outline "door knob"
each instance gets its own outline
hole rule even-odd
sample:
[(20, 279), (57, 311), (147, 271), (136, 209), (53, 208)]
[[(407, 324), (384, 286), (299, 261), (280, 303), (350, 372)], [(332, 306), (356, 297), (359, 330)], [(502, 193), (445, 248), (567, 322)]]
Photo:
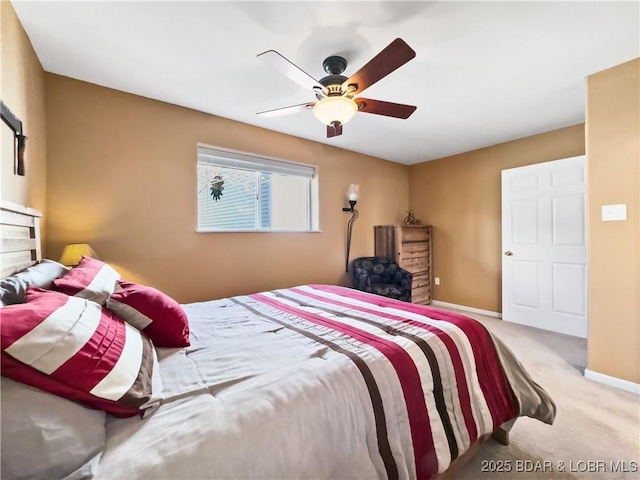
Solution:
[(508, 250), (504, 252), (504, 255), (508, 256), (512, 256), (514, 254), (510, 251)]

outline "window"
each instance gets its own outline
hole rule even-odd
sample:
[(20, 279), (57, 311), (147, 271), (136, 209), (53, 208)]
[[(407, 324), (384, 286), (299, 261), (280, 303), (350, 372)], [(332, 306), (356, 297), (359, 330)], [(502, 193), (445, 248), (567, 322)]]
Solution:
[(276, 159), (205, 146), (198, 146), (197, 172), (198, 176), (197, 196), (198, 200), (198, 232), (221, 231), (318, 231), (317, 171), (315, 167)]

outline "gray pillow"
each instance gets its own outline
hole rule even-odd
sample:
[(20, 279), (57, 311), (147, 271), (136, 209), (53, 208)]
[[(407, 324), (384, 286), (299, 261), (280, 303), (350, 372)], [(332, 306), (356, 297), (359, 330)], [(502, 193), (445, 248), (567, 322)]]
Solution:
[(29, 286), (35, 286), (47, 289), (51, 287), (53, 281), (68, 271), (68, 268), (61, 264), (52, 260), (42, 260), (41, 262), (13, 275), (0, 279), (0, 306), (21, 303), (25, 303), (26, 299), (26, 291)]
[(1, 443), (0, 478), (5, 479), (48, 479), (61, 478), (82, 472), (84, 478), (91, 478), (104, 448), (106, 436), (105, 424), (106, 414), (102, 411), (90, 409), (79, 404), (17, 382), (5, 377), (1, 377)]

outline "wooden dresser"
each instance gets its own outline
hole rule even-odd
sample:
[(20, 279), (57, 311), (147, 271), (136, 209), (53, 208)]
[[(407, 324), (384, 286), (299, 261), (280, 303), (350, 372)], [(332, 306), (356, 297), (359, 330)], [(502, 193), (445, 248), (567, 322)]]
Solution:
[(401, 267), (413, 273), (412, 294), (412, 303), (427, 304), (431, 303), (432, 297), (431, 291), (432, 287), (432, 226), (414, 226), (383, 225), (374, 227), (375, 243), (375, 256), (382, 256), (395, 259)]

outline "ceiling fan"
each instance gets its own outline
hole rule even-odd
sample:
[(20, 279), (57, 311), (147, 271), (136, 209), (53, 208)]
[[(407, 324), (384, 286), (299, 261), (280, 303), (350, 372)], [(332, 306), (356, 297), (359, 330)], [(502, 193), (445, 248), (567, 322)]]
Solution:
[(347, 66), (347, 61), (341, 56), (330, 56), (323, 61), (323, 68), (329, 74), (318, 81), (274, 50), (269, 50), (256, 56), (263, 61), (301, 85), (314, 91), (318, 101), (256, 113), (261, 116), (272, 117), (290, 114), (311, 109), (316, 117), (327, 125), (327, 138), (342, 135), (343, 125), (353, 117), (357, 111), (368, 113), (406, 119), (416, 110), (416, 106), (395, 103), (358, 97), (354, 97), (415, 57), (416, 52), (398, 37), (354, 74), (348, 77), (342, 75)]

